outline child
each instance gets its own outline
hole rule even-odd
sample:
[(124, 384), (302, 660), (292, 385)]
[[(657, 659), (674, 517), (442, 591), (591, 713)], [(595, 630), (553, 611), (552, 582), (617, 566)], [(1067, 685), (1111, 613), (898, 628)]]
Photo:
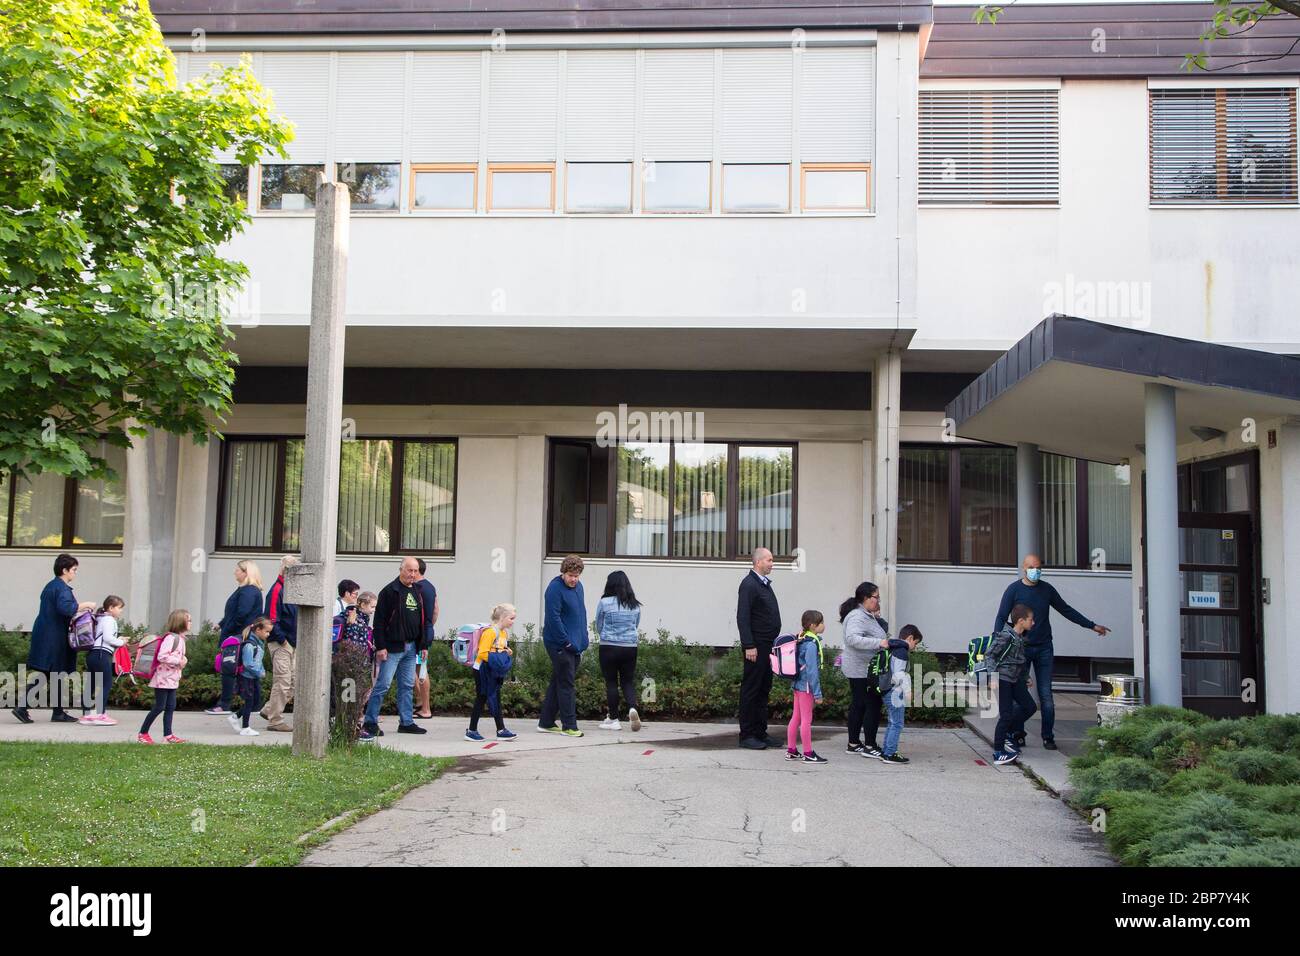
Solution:
[(899, 638), (890, 640), (888, 658), (889, 670), (881, 675), (880, 682), (888, 714), (888, 724), (880, 759), (884, 764), (901, 765), (908, 763), (908, 759), (897, 752), (904, 724), (905, 708), (911, 699), (911, 688), (907, 672), (910, 652), (916, 649), (923, 639), (920, 630), (913, 625), (906, 625), (900, 630)]
[(354, 606), (347, 607), (344, 612), (340, 639), (355, 643), (365, 648), (373, 660), (374, 653), (372, 620), (377, 597), (374, 592), (367, 591), (359, 593)]
[(986, 656), (992, 658), (997, 675), (999, 716), (995, 729), (993, 742), (995, 766), (1010, 763), (1019, 758), (1019, 749), (1006, 740), (1013, 726), (1023, 727), (1025, 721), (1038, 710), (1024, 678), (1027, 672), (1027, 659), (1025, 653), (1025, 635), (1034, 625), (1033, 611), (1025, 604), (1017, 604), (1012, 609), (1008, 623), (993, 638)]
[(465, 740), (480, 741), (484, 739), (477, 729), (483, 706), (487, 704), (496, 726), (496, 736), (500, 739), (514, 739), (517, 735), (505, 727), (501, 713), (500, 690), (504, 677), (495, 671), (489, 659), (489, 654), (504, 652), (507, 656), (513, 653), (508, 644), (509, 631), (516, 618), (516, 610), (511, 604), (499, 604), (491, 611), (491, 626), (483, 630), (474, 664), (477, 695), (471, 713), (469, 727), (465, 734)]
[[(792, 716), (788, 726), (786, 759), (819, 764), (829, 762), (813, 750), (811, 728), (814, 705), (823, 701), (820, 683), (820, 668), (822, 661), (822, 649), (820, 637), (825, 628), (823, 614), (816, 610), (807, 610), (802, 615), (801, 630), (796, 649), (797, 673), (792, 686), (794, 702)], [(802, 732), (804, 751), (801, 756), (796, 746), (797, 732)]]
[(116, 726), (117, 721), (107, 715), (107, 698), (114, 681), (115, 673), (114, 656), (117, 648), (124, 645), (126, 641), (118, 636), (119, 620), (124, 608), (124, 599), (115, 595), (108, 595), (96, 614), (95, 641), (87, 656), (86, 671), (98, 683), (95, 688), (96, 700), (94, 713), (82, 716), (79, 721), (82, 725)]
[(161, 713), (163, 717), (165, 741), (169, 743), (184, 743), (184, 739), (172, 733), (172, 722), (176, 704), (177, 689), (186, 663), (186, 635), (192, 627), (191, 615), (185, 610), (179, 609), (171, 612), (168, 618), (166, 632), (159, 640), (157, 667), (149, 683), (155, 690), (153, 707), (145, 718), (137, 738), (140, 743), (154, 744), (149, 730), (155, 718)]
[(228, 719), (233, 729), (243, 736), (258, 736), (259, 732), (250, 726), (251, 713), (255, 710), (260, 710), (262, 682), (265, 672), (264, 660), (266, 640), (272, 629), (272, 623), (267, 616), (259, 616), (243, 631), (239, 648), (239, 658), (241, 669), (238, 678), (237, 691), (243, 703), (238, 713), (229, 715)]

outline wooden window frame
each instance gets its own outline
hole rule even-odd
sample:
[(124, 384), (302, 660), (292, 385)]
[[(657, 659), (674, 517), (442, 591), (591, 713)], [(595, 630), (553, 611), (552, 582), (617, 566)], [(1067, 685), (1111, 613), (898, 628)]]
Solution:
[[(487, 167), (487, 184), (486, 213), (505, 212), (543, 214), (556, 212), (556, 162), (543, 162), (541, 163), (489, 163)], [(495, 174), (500, 172), (509, 173), (538, 172), (548, 172), (550, 176), (550, 195), (548, 207), (495, 207), (493, 203), (493, 186)]]
[[(873, 208), (873, 188), (874, 184), (872, 166), (868, 161), (859, 163), (803, 163), (800, 167), (800, 209), (806, 212), (834, 212), (857, 213), (870, 212)], [(811, 172), (866, 172), (866, 187), (865, 206), (808, 206), (806, 195), (806, 184), (807, 174)]]
[[(432, 212), (444, 212), (477, 213), (478, 209), (479, 168), (478, 163), (411, 163), (408, 185), (408, 208), (411, 213)], [(470, 173), (473, 177), (471, 204), (467, 206), (416, 206), (416, 176), (420, 173)]]
[[(118, 552), (123, 550), (125, 543), (88, 543), (76, 542), (76, 506), (79, 498), (78, 489), (79, 479), (65, 476), (60, 533), (60, 545), (13, 544), (14, 520), (16, 509), (16, 478), (12, 470), (5, 470), (8, 480), (4, 501), (0, 503), (6, 514), (5, 532), (0, 542), (0, 553), (15, 548), (19, 550), (64, 551), (71, 549), (87, 552)], [(125, 483), (125, 475), (119, 475), (119, 480)], [(123, 534), (125, 540), (126, 530), (124, 525)]]
[[(725, 215), (747, 216), (764, 215), (789, 215), (794, 211), (793, 200), (793, 163), (767, 162), (737, 162), (729, 163), (723, 162), (721, 166), (720, 199), (720, 214)], [(787, 173), (786, 196), (786, 205), (784, 209), (740, 211), (728, 210), (726, 202), (726, 172), (728, 168), (734, 166), (785, 166)]]
[(647, 161), (642, 159), (637, 165), (642, 171), (640, 183), (640, 206), (638, 212), (643, 215), (655, 216), (660, 215), (681, 215), (686, 216), (711, 215), (713, 208), (713, 196), (714, 164), (712, 160), (684, 160), (648, 161), (655, 166), (680, 164), (685, 165), (701, 165), (707, 167), (708, 172), (707, 181), (706, 205), (702, 208), (692, 209), (647, 209), (645, 202), (646, 179), (644, 173)]

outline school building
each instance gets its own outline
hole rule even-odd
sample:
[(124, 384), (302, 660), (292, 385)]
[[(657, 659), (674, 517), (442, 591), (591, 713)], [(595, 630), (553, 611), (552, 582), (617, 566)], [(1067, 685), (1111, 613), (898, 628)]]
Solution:
[[(1107, 638), (1055, 620), (1058, 684), (1089, 684), (1109, 670), (1144, 674), (1151, 699), (1227, 714), (1300, 710), (1300, 275), (1296, 121), (1300, 20), (1280, 17), (1208, 46), (1200, 40), (1212, 3), (1014, 4), (992, 25), (973, 22), (974, 7), (865, 0), (625, 0), (413, 0), (391, 5), (322, 0), (294, 11), (272, 0), (154, 0), (153, 9), (176, 55), (181, 83), (244, 55), (296, 131), (288, 153), (246, 168), (216, 157), (253, 222), (226, 252), (248, 264), (252, 279), (230, 331), (240, 359), (232, 414), (206, 446), (157, 434), (118, 458), (118, 484), (46, 478), (0, 485), (0, 570), (13, 596), (5, 625), (28, 624), (59, 549), (80, 557), (79, 596), (124, 595), (129, 619), (160, 625), (169, 606), (219, 619), (237, 560), (254, 557), (271, 577), (280, 554), (296, 549), (301, 491), (315, 174), (352, 186), (338, 571), (374, 590), (396, 575), (399, 554), (424, 555), (441, 599), (440, 629), (479, 619), (504, 599), (538, 623), (542, 592), (565, 553), (584, 555), (589, 608), (611, 569), (625, 569), (644, 603), (643, 624), (703, 645), (734, 643), (736, 588), (758, 544), (778, 554), (774, 583), (789, 629), (808, 606), (833, 612), (863, 578), (880, 584), (890, 624), (917, 623), (932, 650), (955, 653), (988, 628), (1023, 551), (1036, 550), (1065, 600), (1113, 631)], [(1205, 50), (1211, 71), (1183, 70), (1183, 56)]]

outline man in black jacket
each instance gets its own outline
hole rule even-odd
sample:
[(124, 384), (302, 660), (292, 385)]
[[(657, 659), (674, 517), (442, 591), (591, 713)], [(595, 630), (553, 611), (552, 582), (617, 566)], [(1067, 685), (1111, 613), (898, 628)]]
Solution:
[(771, 551), (763, 547), (755, 548), (752, 560), (753, 566), (740, 585), (738, 595), (737, 623), (745, 658), (740, 692), (739, 719), (740, 746), (747, 749), (762, 750), (768, 747), (767, 720), (772, 674), (769, 657), (775, 640), (780, 631), (780, 610), (769, 576), (774, 563)]
[(373, 623), (373, 635), (379, 672), (366, 707), (362, 740), (371, 740), (380, 734), (378, 725), (379, 709), (395, 674), (398, 681), (397, 701), (400, 721), (398, 731), (402, 733), (423, 734), (427, 731), (413, 721), (413, 691), (418, 655), (429, 648), (429, 636), (432, 632), (433, 607), (429, 607), (419, 583), (420, 574), (417, 559), (412, 556), (402, 560), (398, 577), (379, 592)]

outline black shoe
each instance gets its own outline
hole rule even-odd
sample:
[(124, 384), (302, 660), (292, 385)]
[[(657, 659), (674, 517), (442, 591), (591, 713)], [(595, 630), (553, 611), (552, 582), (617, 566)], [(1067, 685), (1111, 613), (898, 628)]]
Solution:
[(860, 756), (873, 759), (883, 759), (883, 753), (879, 748), (874, 745), (864, 745)]
[(903, 757), (896, 753), (892, 755), (883, 755), (879, 758), (883, 763), (891, 765), (903, 765), (909, 762), (908, 758)]
[(418, 725), (411, 723), (412, 724), (400, 725), (399, 724), (398, 733), (417, 734), (426, 734), (428, 731), (424, 728)]
[(1043, 745), (1045, 750), (1055, 751), (1059, 749), (1057, 745), (1053, 739), (1045, 739)]
[(1026, 735), (1022, 734), (1012, 736), (1012, 740), (1017, 750), (1023, 750), (1026, 745), (1027, 739)]
[(849, 742), (846, 748), (846, 753), (854, 755), (862, 755), (865, 749), (861, 743)]
[(756, 738), (745, 738), (740, 741), (739, 746), (744, 749), (755, 750), (764, 750), (768, 748), (768, 744), (764, 740)]
[(12, 714), (20, 723), (27, 724), (34, 723), (28, 712), (27, 708), (14, 708), (10, 710)]
[(378, 737), (383, 735), (383, 732), (377, 724), (363, 724), (363, 730), (369, 733), (373, 737)]
[(53, 722), (76, 722), (79, 720), (65, 711), (54, 711), (51, 720)]

